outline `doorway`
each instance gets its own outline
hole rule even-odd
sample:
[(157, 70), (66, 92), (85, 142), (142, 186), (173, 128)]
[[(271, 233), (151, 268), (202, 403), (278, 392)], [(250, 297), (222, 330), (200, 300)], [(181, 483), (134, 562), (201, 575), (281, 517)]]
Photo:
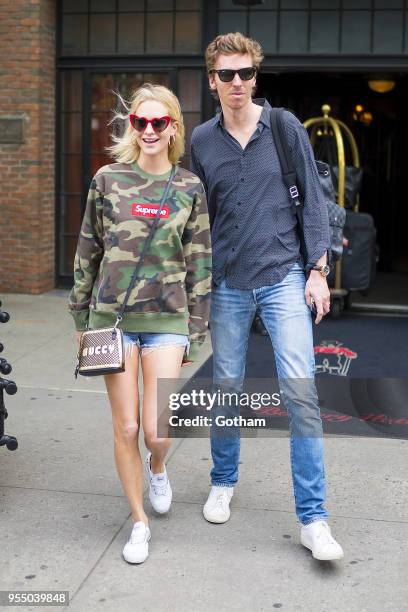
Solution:
[(352, 303), (366, 303), (408, 305), (408, 241), (406, 236), (408, 224), (408, 195), (405, 182), (408, 153), (408, 118), (405, 111), (408, 99), (408, 74), (394, 74), (395, 88), (387, 93), (377, 93), (368, 87), (369, 74), (335, 73), (297, 73), (277, 74), (263, 73), (258, 76), (257, 96), (267, 98), (272, 105), (285, 107), (293, 111), (301, 121), (322, 115), (321, 106), (328, 103), (332, 109), (330, 115), (345, 122), (353, 133), (359, 150), (363, 176), (359, 211), (372, 214), (377, 230), (377, 239), (379, 250), (378, 272), (376, 282), (369, 294), (365, 297), (357, 293), (352, 295)]

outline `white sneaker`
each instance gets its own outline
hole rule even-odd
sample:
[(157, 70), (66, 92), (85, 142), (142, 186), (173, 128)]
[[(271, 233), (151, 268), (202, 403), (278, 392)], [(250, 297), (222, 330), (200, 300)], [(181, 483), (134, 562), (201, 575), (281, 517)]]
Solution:
[(145, 525), (142, 521), (139, 521), (134, 524), (130, 538), (123, 550), (123, 558), (129, 563), (137, 564), (143, 562), (147, 559), (149, 546), (148, 543), (151, 537), (151, 533), (149, 527)]
[(229, 507), (231, 499), (233, 495), (233, 487), (219, 486), (212, 486), (208, 499), (204, 506), (203, 511), (204, 518), (211, 523), (224, 523), (228, 521), (230, 517), (230, 509)]
[(343, 550), (339, 543), (332, 537), (330, 528), (326, 521), (322, 520), (317, 520), (301, 528), (301, 534), (300, 538), (303, 545), (312, 551), (312, 556), (316, 559), (324, 561), (327, 560), (335, 560), (342, 559), (344, 556)]
[(170, 509), (172, 498), (172, 491), (167, 474), (166, 467), (163, 473), (153, 474), (151, 470), (151, 453), (147, 454), (146, 461), (149, 483), (149, 499), (154, 509), (157, 513), (164, 514)]

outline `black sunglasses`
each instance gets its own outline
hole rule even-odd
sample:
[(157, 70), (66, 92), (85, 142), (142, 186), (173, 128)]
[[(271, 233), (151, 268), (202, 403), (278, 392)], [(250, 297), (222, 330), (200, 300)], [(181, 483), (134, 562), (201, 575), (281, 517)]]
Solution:
[(219, 77), (222, 82), (231, 82), (234, 78), (237, 73), (242, 81), (247, 81), (252, 79), (256, 75), (257, 69), (256, 67), (248, 67), (246, 68), (242, 68), (238, 70), (229, 69), (211, 70), (210, 73), (217, 73)]

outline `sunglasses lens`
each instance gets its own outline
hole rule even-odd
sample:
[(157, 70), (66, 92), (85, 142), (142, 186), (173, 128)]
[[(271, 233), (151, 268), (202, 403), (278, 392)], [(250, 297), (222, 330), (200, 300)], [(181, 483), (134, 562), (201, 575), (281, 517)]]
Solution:
[(147, 123), (146, 119), (144, 118), (133, 117), (132, 126), (138, 131), (143, 131), (146, 129)]
[(218, 71), (218, 75), (221, 81), (224, 82), (229, 82), (233, 80), (235, 75), (235, 71), (228, 69), (223, 69), (225, 70), (220, 70)]
[(246, 81), (252, 79), (255, 73), (255, 69), (252, 67), (248, 68), (244, 68), (239, 70), (238, 72), (240, 79)]
[(167, 119), (163, 118), (156, 118), (158, 119), (153, 119), (152, 124), (153, 129), (157, 132), (163, 132), (167, 127), (169, 122)]
[(220, 80), (224, 82), (231, 82), (234, 78), (237, 72), (241, 80), (247, 81), (253, 78), (255, 74), (256, 70), (254, 67), (249, 67), (247, 68), (243, 68), (237, 71), (230, 69), (225, 69), (217, 71), (219, 76)]

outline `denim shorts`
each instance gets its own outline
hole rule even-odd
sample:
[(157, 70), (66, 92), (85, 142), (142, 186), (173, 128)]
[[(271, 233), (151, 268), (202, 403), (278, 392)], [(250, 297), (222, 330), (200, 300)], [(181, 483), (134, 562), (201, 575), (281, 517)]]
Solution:
[(126, 356), (131, 356), (134, 345), (137, 346), (141, 352), (149, 351), (158, 348), (179, 346), (186, 347), (186, 352), (188, 352), (190, 343), (188, 335), (168, 333), (132, 332), (123, 332), (123, 336), (125, 345)]

